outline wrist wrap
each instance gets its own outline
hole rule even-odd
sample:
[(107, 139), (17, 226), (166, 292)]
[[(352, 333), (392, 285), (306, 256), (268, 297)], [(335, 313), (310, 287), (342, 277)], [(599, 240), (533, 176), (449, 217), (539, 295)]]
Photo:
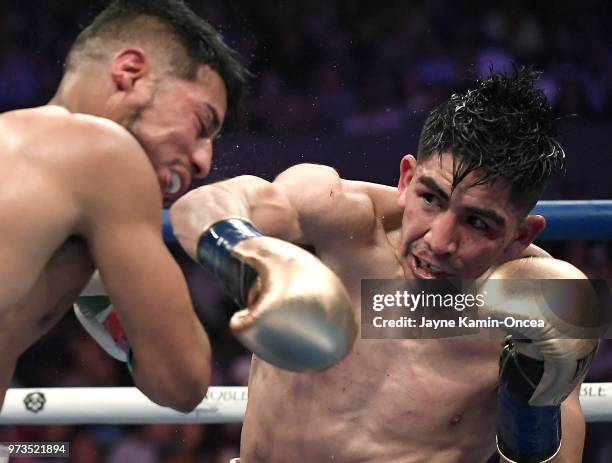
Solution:
[(502, 352), (500, 363), (500, 372), (498, 396), (497, 443), (499, 452), (507, 459), (511, 461), (525, 463), (540, 463), (545, 462), (554, 457), (560, 448), (561, 438), (561, 411), (559, 405), (541, 406), (531, 406), (528, 402), (541, 378), (543, 373), (543, 362), (518, 353), (509, 341)]
[(257, 276), (256, 271), (250, 266), (232, 255), (233, 248), (242, 241), (261, 236), (261, 232), (251, 223), (244, 219), (232, 218), (215, 223), (204, 232), (198, 241), (197, 250), (198, 262), (224, 283), (227, 290), (241, 307), (245, 307), (247, 303), (248, 293)]

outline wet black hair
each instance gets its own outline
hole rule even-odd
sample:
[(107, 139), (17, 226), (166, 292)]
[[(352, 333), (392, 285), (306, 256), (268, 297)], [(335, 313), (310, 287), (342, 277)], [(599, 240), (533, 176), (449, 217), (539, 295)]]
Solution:
[(454, 94), (446, 101), (432, 110), (428, 115), (420, 136), (417, 158), (420, 162), (436, 155), (441, 156), (446, 152), (452, 153), (454, 161), (453, 189), (472, 172), (477, 171), (477, 179), (472, 185), (492, 184), (498, 181), (506, 182), (511, 187), (510, 200), (520, 213), (527, 213), (533, 207), (552, 178), (564, 170), (565, 152), (556, 139), (552, 109), (544, 93), (534, 85), (542, 74), (525, 67), (515, 67), (511, 73), (490, 73), (486, 79), (478, 80), (476, 87), (461, 94)]

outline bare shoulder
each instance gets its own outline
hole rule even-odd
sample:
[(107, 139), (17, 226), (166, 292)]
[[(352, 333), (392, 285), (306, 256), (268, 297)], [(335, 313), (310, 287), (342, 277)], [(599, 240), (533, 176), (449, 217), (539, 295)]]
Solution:
[(372, 203), (374, 210), (377, 219), (381, 221), (387, 233), (396, 233), (401, 231), (402, 221), (404, 210), (398, 203), (399, 192), (397, 187), (360, 181), (346, 181), (346, 189), (356, 194), (366, 195)]
[(523, 251), (519, 257), (519, 258), (528, 257), (544, 257), (553, 258), (551, 257), (553, 256), (543, 249), (533, 244), (531, 244)]
[(314, 164), (299, 164), (284, 171), (274, 180), (274, 184), (281, 188), (297, 211), (300, 218), (301, 225), (308, 237), (324, 234), (335, 233), (331, 236), (327, 234), (328, 239), (334, 236), (341, 236), (343, 240), (348, 234), (353, 239), (366, 238), (371, 237), (373, 229), (377, 221), (376, 213), (372, 199), (365, 188), (360, 189), (355, 187), (356, 182), (342, 179), (336, 170), (329, 166)]
[(28, 168), (60, 183), (85, 199), (90, 194), (99, 195), (102, 186), (111, 197), (114, 192), (120, 193), (129, 185), (130, 191), (144, 190), (160, 194), (156, 183), (154, 171), (144, 151), (132, 135), (121, 126), (107, 119), (90, 115), (71, 113), (62, 108), (54, 106), (45, 107), (16, 111), (2, 115), (2, 122), (12, 141), (12, 151), (20, 163), (26, 163)]
[[(77, 223), (85, 223), (92, 214), (103, 216), (132, 213), (150, 216), (158, 215), (161, 207), (161, 191), (153, 168), (147, 156), (135, 138), (121, 126), (107, 119), (89, 115), (70, 113), (61, 107), (45, 107), (9, 112), (0, 116), (0, 127), (5, 135), (3, 142), (3, 154), (0, 158), (0, 165), (16, 172), (23, 172), (24, 179), (36, 188), (36, 195), (47, 195), (52, 193), (71, 209)], [(82, 231), (78, 224), (76, 232)]]
[(149, 193), (156, 194), (161, 202), (161, 194), (152, 164), (138, 141), (124, 128), (110, 120), (92, 116), (79, 114), (74, 116), (70, 125), (70, 129), (66, 134), (77, 147), (77, 151), (71, 153), (77, 156), (76, 167), (87, 173), (91, 178), (103, 180), (105, 186), (112, 187), (119, 195), (127, 190), (131, 192), (143, 190)]
[(282, 188), (289, 193), (294, 201), (299, 204), (308, 204), (314, 201), (314, 206), (319, 207), (327, 207), (339, 198), (343, 199), (347, 192), (345, 186), (347, 181), (342, 179), (339, 174), (334, 168), (325, 165), (309, 163), (304, 163), (290, 167), (277, 176), (274, 183)]
[(7, 123), (16, 122), (21, 120), (30, 122), (47, 117), (56, 116), (63, 116), (72, 114), (68, 110), (59, 106), (47, 105), (38, 107), (12, 110), (0, 114), (0, 123)]
[[(21, 149), (19, 153), (21, 158), (38, 157), (37, 161), (43, 161), (48, 158), (55, 162), (67, 161), (74, 157), (80, 160), (85, 159), (89, 156), (103, 155), (118, 158), (123, 151), (129, 151), (142, 161), (146, 160), (146, 156), (139, 144), (129, 132), (119, 125), (111, 120), (91, 115), (71, 113), (63, 108), (55, 106), (42, 106), (44, 107), (13, 111), (0, 115), (0, 123), (9, 135), (8, 140), (19, 145)], [(53, 156), (48, 156), (50, 151), (54, 151)], [(126, 159), (127, 163), (132, 159)]]

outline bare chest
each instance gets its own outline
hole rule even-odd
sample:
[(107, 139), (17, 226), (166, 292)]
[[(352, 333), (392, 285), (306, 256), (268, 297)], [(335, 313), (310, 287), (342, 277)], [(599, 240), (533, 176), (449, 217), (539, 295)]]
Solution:
[[(318, 442), (317, 453), (303, 461), (321, 461), (322, 455), (336, 455), (342, 461), (395, 461), (393, 456), (404, 455), (408, 451), (431, 455), (444, 449), (465, 447), (466, 453), (478, 451), (491, 452), (493, 444), (498, 349), (490, 342), (462, 340), (359, 340), (353, 351), (344, 361), (325, 372), (313, 375), (298, 375), (279, 371), (261, 363), (255, 362), (249, 389), (249, 407), (243, 433), (244, 450), (248, 452), (250, 437), (260, 442), (260, 452), (265, 455), (265, 441), (275, 443), (268, 451), (282, 451), (284, 455), (297, 455), (311, 450), (303, 448), (304, 442)], [(351, 444), (347, 447), (332, 436), (344, 435)]]

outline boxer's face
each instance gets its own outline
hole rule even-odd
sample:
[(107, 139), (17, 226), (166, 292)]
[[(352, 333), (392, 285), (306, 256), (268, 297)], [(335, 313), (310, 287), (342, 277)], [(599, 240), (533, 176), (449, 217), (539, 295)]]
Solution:
[(199, 68), (195, 81), (189, 81), (165, 75), (155, 82), (148, 102), (136, 111), (127, 128), (139, 141), (151, 160), (156, 171), (164, 196), (164, 203), (167, 205), (186, 192), (193, 178), (203, 178), (209, 173), (211, 165), (214, 139), (219, 135), (227, 109), (227, 95), (224, 83), (218, 73), (210, 67), (204, 65)]
[(446, 278), (450, 277), (477, 278), (497, 262), (515, 257), (528, 245), (538, 232), (519, 218), (511, 204), (507, 185), (497, 183), (491, 186), (483, 185), (469, 187), (477, 177), (472, 172), (451, 192), (453, 173), (453, 157), (449, 154), (444, 154), (441, 160), (437, 155), (417, 164), (413, 156), (407, 156), (402, 159), (400, 177), (398, 202), (404, 209), (401, 247), (400, 247), (402, 267), (407, 278)]

